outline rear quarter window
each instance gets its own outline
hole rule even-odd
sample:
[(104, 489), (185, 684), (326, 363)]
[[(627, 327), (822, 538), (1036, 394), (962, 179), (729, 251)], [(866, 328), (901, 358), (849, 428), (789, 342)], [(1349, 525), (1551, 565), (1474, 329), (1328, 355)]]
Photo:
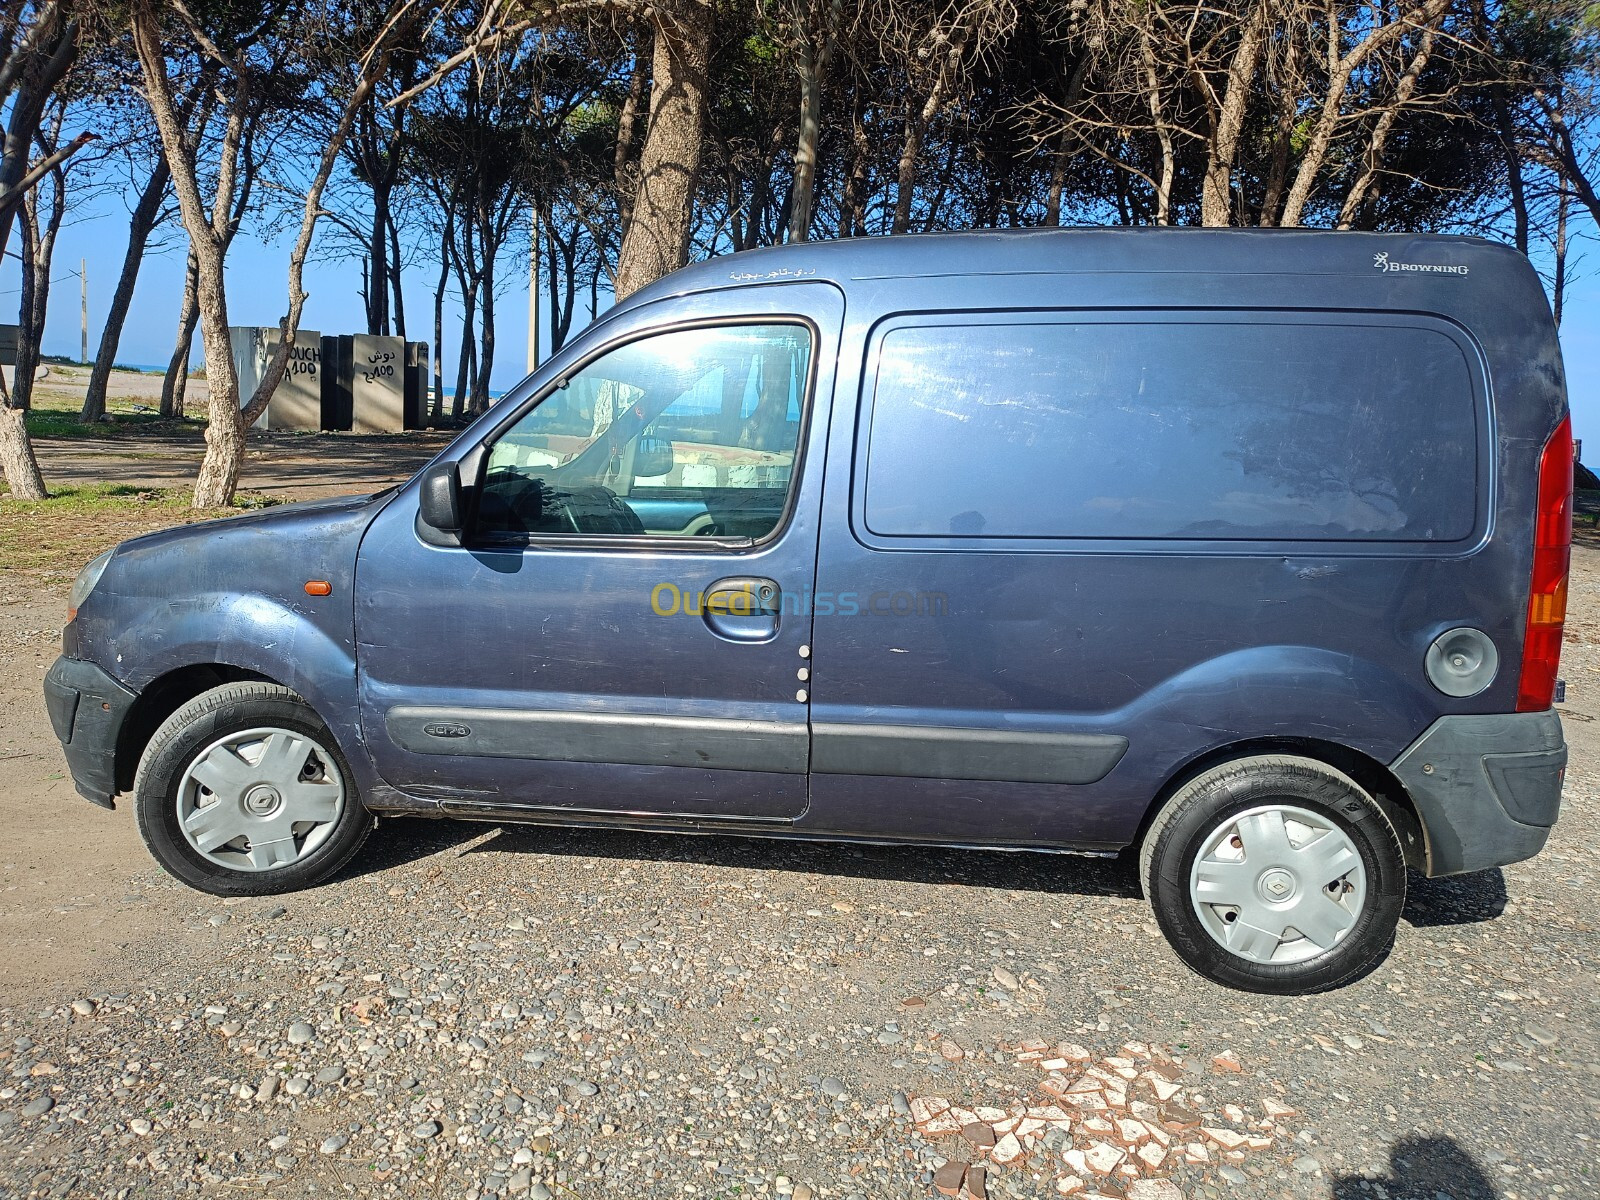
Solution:
[(1480, 387), (1465, 349), (1441, 324), (1410, 317), (1309, 318), (1285, 313), (1198, 319), (1190, 313), (1119, 319), (984, 318), (966, 324), (930, 320), (892, 326), (878, 334), (869, 379), (871, 395), (862, 515), (867, 530), (880, 536), (991, 539), (1140, 539), (1449, 542), (1470, 538), (1477, 523)]

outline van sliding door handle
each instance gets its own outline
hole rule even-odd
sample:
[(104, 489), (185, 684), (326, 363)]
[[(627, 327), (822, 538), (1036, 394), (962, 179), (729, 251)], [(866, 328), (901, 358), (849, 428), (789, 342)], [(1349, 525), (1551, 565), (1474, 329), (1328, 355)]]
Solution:
[(763, 642), (775, 637), (780, 625), (782, 592), (777, 582), (767, 577), (726, 577), (710, 585), (705, 591), (702, 602), (702, 619), (713, 633), (728, 640), (744, 642)]

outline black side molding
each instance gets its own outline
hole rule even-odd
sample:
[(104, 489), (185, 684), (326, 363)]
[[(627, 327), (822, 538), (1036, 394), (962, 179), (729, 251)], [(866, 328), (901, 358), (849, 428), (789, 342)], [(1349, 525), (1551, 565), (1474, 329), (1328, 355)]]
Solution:
[(1127, 737), (1109, 734), (1064, 733), (898, 725), (817, 723), (813, 728), (812, 769), (814, 773), (1032, 783), (1091, 784), (1104, 778), (1124, 756), (1129, 745)]
[(806, 774), (808, 758), (808, 733), (806, 723), (585, 712), (509, 710), (397, 705), (385, 714), (386, 731), (395, 744), (413, 753), (769, 772), (784, 774)]

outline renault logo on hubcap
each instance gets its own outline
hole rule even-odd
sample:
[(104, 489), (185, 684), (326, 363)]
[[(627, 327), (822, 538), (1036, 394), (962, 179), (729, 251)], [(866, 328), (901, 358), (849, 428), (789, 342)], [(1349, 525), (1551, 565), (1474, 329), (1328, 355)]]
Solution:
[(1261, 880), (1261, 888), (1268, 898), (1274, 900), (1282, 900), (1286, 898), (1293, 892), (1295, 887), (1293, 877), (1286, 871), (1279, 869), (1275, 869), (1265, 873)]
[(245, 806), (249, 812), (259, 815), (266, 815), (275, 811), (281, 803), (281, 797), (277, 789), (266, 783), (251, 789), (245, 796)]

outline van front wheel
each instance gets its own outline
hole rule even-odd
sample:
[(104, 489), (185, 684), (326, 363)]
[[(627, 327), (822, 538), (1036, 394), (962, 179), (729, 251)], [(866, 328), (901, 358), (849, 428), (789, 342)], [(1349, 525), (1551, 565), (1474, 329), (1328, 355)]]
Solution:
[(1405, 897), (1405, 870), (1399, 838), (1374, 798), (1346, 775), (1316, 760), (1276, 755), (1240, 759), (1212, 768), (1182, 787), (1163, 808), (1143, 841), (1140, 877), (1163, 932), (1187, 966), (1214, 982), (1258, 993), (1299, 994), (1336, 988), (1374, 968), (1385, 957), (1393, 941)]
[(159, 727), (142, 757), (135, 784), (135, 807), (140, 831), (150, 851), (167, 871), (191, 887), (217, 895), (264, 895), (288, 892), (325, 882), (357, 852), (373, 825), (355, 790), (352, 774), (325, 723), (297, 693), (277, 685), (247, 681), (215, 688), (186, 703)]

